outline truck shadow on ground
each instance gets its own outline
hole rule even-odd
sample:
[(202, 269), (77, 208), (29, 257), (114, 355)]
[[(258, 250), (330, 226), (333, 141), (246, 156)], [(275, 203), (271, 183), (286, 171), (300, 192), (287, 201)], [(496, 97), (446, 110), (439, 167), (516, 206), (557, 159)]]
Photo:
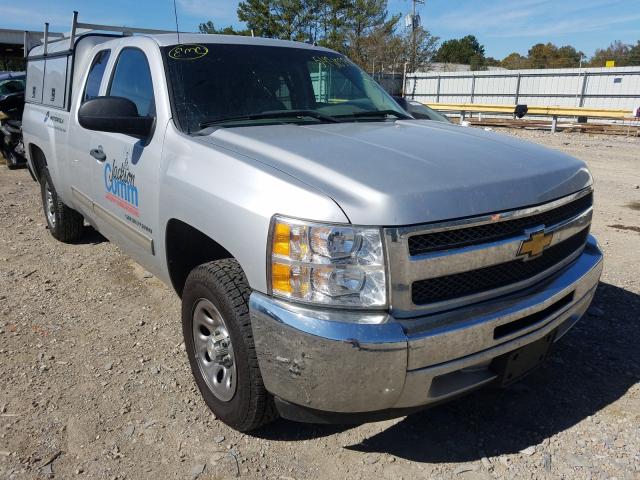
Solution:
[[(549, 361), (543, 366), (521, 381), (505, 389), (485, 389), (443, 405), (406, 417), (385, 430), (357, 444), (345, 447), (354, 451), (388, 453), (408, 460), (433, 463), (475, 461), (483, 456), (515, 453), (571, 427), (620, 398), (640, 379), (640, 295), (601, 282), (591, 311), (568, 334), (559, 341)], [(292, 440), (325, 436), (347, 430), (348, 426), (308, 426), (281, 421), (262, 435), (274, 440)]]
[(83, 230), (81, 237), (71, 243), (77, 245), (94, 245), (110, 241), (90, 225), (84, 225)]

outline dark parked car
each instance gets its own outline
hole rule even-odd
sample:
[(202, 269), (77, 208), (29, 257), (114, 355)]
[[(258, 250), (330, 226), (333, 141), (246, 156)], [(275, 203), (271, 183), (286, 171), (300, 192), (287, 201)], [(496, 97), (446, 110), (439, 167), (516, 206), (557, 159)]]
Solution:
[(22, 139), (21, 126), (22, 113), (24, 108), (25, 74), (21, 72), (0, 73), (0, 151), (6, 160), (7, 166), (11, 169), (26, 163)]

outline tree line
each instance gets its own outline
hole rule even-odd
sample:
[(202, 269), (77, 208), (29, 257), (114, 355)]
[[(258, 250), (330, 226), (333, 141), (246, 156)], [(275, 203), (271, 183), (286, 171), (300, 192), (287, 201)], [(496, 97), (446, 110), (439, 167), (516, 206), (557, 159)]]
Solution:
[(539, 69), (550, 68), (574, 68), (579, 66), (596, 67), (605, 67), (607, 61), (614, 61), (616, 66), (640, 66), (640, 40), (635, 45), (625, 44), (620, 41), (614, 41), (609, 47), (596, 50), (593, 56), (589, 58), (582, 52), (569, 45), (558, 47), (551, 43), (538, 43), (530, 48), (526, 57), (515, 52), (508, 55), (498, 64), (503, 67), (510, 69), (520, 69), (535, 68)]
[(439, 39), (419, 25), (406, 27), (400, 15), (389, 15), (386, 0), (244, 0), (239, 3), (237, 11), (238, 19), (246, 25), (245, 29), (237, 30), (230, 26), (219, 30), (211, 21), (199, 24), (199, 31), (204, 33), (239, 34), (310, 42), (333, 49), (345, 54), (367, 71), (400, 71), (406, 66), (408, 72), (427, 70), (432, 62), (469, 64), (472, 70), (485, 70), (489, 67), (496, 66), (510, 69), (549, 68), (568, 68), (581, 66), (604, 67), (607, 60), (614, 60), (616, 66), (629, 66), (640, 65), (640, 39), (634, 46), (616, 41), (606, 48), (597, 50), (590, 59), (571, 45), (557, 46), (552, 43), (539, 43), (532, 46), (526, 56), (513, 52), (501, 60), (485, 55), (485, 48), (474, 35), (468, 35), (458, 39), (447, 40), (439, 44)]
[(484, 47), (472, 34), (459, 39), (455, 39), (444, 41), (437, 51), (435, 57), (436, 62), (469, 64), (472, 70), (482, 70), (492, 66), (496, 66), (511, 69), (535, 69), (589, 67), (605, 67), (607, 61), (614, 61), (616, 66), (635, 66), (640, 65), (640, 40), (635, 46), (616, 41), (606, 48), (597, 50), (591, 58), (586, 57), (584, 53), (569, 45), (559, 47), (551, 43), (537, 43), (530, 48), (526, 56), (514, 52), (499, 60), (492, 57), (485, 57)]
[(217, 29), (211, 21), (200, 24), (199, 29), (202, 33), (239, 34), (310, 42), (333, 49), (347, 55), (355, 62), (367, 70), (401, 71), (406, 63), (408, 71), (415, 71), (419, 68), (425, 68), (433, 58), (437, 49), (438, 39), (419, 25), (414, 30), (401, 24), (401, 15), (389, 15), (386, 0), (245, 0), (240, 3), (237, 11), (238, 19), (246, 25), (246, 29), (236, 30), (232, 27)]

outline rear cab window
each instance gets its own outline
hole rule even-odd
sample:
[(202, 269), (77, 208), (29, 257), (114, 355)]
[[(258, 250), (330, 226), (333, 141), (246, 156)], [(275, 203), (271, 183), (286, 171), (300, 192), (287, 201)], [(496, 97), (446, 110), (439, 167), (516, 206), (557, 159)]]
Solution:
[(137, 48), (131, 47), (127, 47), (122, 50), (119, 55), (115, 66), (113, 72), (109, 88), (108, 95), (122, 97), (130, 100), (136, 105), (139, 116), (155, 116), (155, 104), (152, 80), (148, 61), (143, 51)]
[(109, 50), (101, 50), (95, 56), (90, 68), (85, 87), (85, 90), (82, 98), (82, 102), (98, 97), (100, 87), (111, 51)]

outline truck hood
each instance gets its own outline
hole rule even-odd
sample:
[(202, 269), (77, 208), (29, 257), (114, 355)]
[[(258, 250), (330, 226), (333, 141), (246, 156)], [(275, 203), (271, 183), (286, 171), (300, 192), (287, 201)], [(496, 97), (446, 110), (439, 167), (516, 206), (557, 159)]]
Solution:
[(242, 154), (286, 173), (328, 195), (341, 207), (352, 223), (362, 225), (396, 226), (445, 220), (506, 210), (543, 203), (570, 194), (592, 184), (591, 175), (583, 162), (559, 152), (503, 135), (431, 121), (410, 121), (324, 124), (310, 126), (286, 125), (222, 128), (205, 137), (196, 137), (200, 141)]

